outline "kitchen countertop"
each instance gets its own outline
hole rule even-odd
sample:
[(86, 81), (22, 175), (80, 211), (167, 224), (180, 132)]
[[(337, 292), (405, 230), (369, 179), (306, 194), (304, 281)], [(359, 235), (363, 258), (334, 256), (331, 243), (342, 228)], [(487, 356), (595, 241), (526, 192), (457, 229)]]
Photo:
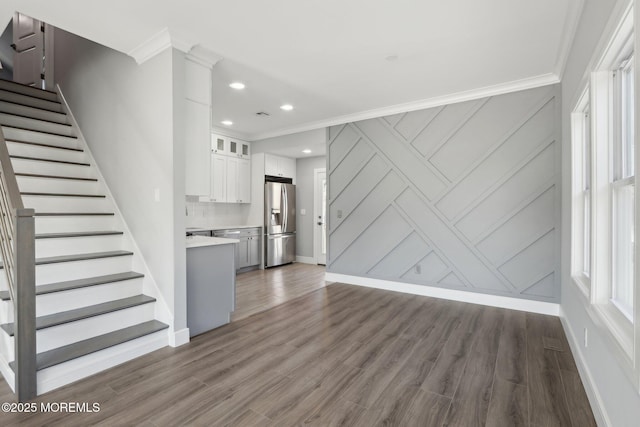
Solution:
[(198, 226), (186, 227), (187, 232), (199, 231), (220, 230), (232, 229), (255, 228), (261, 228), (261, 225), (229, 225), (223, 226), (212, 225), (208, 226)]
[(186, 247), (189, 248), (220, 245), (229, 244), (239, 243), (239, 240), (235, 239), (223, 238), (218, 237), (196, 236), (187, 236), (186, 239)]

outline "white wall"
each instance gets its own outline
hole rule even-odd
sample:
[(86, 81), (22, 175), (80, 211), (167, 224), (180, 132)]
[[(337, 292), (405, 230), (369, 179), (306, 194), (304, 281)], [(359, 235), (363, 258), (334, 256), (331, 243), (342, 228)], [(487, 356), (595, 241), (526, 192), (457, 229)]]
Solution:
[[(574, 339), (573, 353), (581, 370), (581, 376), (597, 418), (602, 425), (621, 426), (637, 426), (640, 419), (640, 396), (626, 377), (616, 360), (612, 343), (589, 314), (586, 308), (587, 300), (571, 281), (570, 269), (571, 193), (570, 114), (586, 83), (589, 63), (595, 52), (605, 46), (598, 46), (598, 42), (604, 34), (605, 39), (610, 36), (615, 24), (628, 1), (618, 0), (585, 1), (583, 13), (562, 80), (562, 134), (563, 138), (562, 165), (563, 174), (562, 179), (562, 236), (561, 309), (566, 332), (570, 340)], [(583, 329), (588, 328), (589, 340), (587, 349), (582, 345)]]
[[(179, 233), (181, 249), (184, 253), (184, 166), (175, 166), (175, 161), (181, 162), (180, 149), (174, 146), (174, 122), (172, 50), (167, 50), (141, 65), (128, 56), (58, 29), (55, 40), (56, 44), (55, 66), (57, 80), (77, 120), (90, 148), (160, 290), (174, 317), (174, 329), (186, 328), (184, 289), (176, 291), (185, 281), (179, 277), (184, 273), (184, 256), (176, 258), (178, 251), (177, 237)], [(175, 213), (182, 208), (182, 215), (178, 218)], [(158, 202), (154, 196), (157, 189), (160, 197)], [(181, 217), (182, 227), (178, 233)]]
[[(300, 257), (314, 257), (314, 241), (313, 243), (315, 225), (314, 206), (314, 169), (326, 168), (326, 156), (318, 156), (307, 158), (298, 158), (296, 164), (296, 172), (297, 178), (296, 193), (297, 220), (296, 255)], [(306, 215), (301, 215), (301, 209), (306, 209)]]

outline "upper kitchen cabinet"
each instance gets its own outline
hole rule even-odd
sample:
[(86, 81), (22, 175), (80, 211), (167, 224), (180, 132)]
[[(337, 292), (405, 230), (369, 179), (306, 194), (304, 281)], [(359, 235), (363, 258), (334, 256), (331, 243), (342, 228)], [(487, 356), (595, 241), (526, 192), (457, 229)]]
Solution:
[(211, 165), (209, 187), (210, 185), (210, 194), (200, 200), (221, 203), (250, 203), (250, 197), (251, 193), (250, 184), (251, 170), (249, 157), (250, 153), (249, 142), (216, 134), (211, 134)]
[(212, 82), (211, 67), (186, 55), (184, 63), (184, 96), (183, 100), (184, 110), (185, 175), (185, 194), (197, 196), (207, 196), (211, 194), (210, 179), (210, 140), (211, 118), (211, 86)]
[(295, 179), (296, 173), (296, 160), (289, 158), (277, 156), (270, 154), (265, 154), (265, 175)]

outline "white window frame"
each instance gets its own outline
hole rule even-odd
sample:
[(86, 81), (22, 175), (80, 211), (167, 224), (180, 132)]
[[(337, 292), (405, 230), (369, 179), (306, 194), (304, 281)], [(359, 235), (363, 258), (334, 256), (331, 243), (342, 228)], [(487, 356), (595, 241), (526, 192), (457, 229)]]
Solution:
[(572, 239), (571, 268), (573, 281), (584, 295), (589, 299), (591, 284), (591, 263), (592, 257), (591, 232), (591, 185), (587, 183), (590, 179), (592, 169), (591, 162), (592, 154), (586, 151), (591, 148), (591, 128), (590, 91), (587, 86), (580, 97), (571, 115), (572, 165)]
[[(619, 166), (616, 162), (616, 154), (620, 147), (620, 111), (617, 102), (619, 77), (614, 77), (625, 60), (633, 56), (635, 39), (640, 37), (634, 35), (634, 9), (632, 0), (622, 14), (618, 24), (601, 53), (591, 61), (590, 78), (571, 114), (572, 182), (571, 275), (574, 283), (586, 297), (584, 303), (591, 318), (601, 331), (622, 369), (640, 392), (640, 296), (637, 273), (640, 258), (638, 249), (633, 255), (634, 269), (632, 312), (624, 313), (612, 299), (615, 270), (614, 247), (614, 203), (613, 194), (616, 188), (633, 185), (635, 198), (634, 241), (638, 241), (638, 211), (640, 204), (635, 190), (638, 188), (638, 174), (628, 178), (619, 179)], [(591, 149), (590, 211), (591, 215), (590, 235), (591, 239), (591, 273), (585, 275), (583, 249), (585, 244), (584, 183), (585, 125), (590, 125)], [(633, 99), (635, 108), (633, 120), (634, 124), (634, 139), (633, 144), (636, 170), (639, 164), (638, 142), (639, 130), (638, 97), (639, 71), (635, 70)], [(590, 112), (590, 120), (586, 122), (584, 111)]]

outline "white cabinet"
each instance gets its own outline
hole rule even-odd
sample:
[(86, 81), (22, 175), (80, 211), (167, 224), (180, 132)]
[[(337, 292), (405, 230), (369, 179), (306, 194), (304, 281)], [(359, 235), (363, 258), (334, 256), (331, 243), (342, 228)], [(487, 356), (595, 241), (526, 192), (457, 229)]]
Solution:
[(265, 175), (273, 176), (290, 178), (295, 179), (296, 169), (296, 163), (295, 159), (286, 158), (269, 154), (265, 154)]
[(211, 190), (209, 179), (210, 168), (209, 149), (209, 128), (210, 107), (185, 98), (185, 114), (188, 119), (188, 124), (185, 129), (185, 157), (186, 161), (185, 174), (185, 194), (199, 196), (209, 195)]
[(211, 156), (211, 194), (208, 201), (222, 203), (250, 203), (250, 161), (246, 159), (231, 157), (213, 153)]
[(227, 157), (217, 154), (211, 154), (211, 163), (210, 182), (211, 193), (208, 201), (217, 202), (226, 202), (227, 198)]
[(250, 159), (250, 144), (247, 142), (236, 138), (232, 138), (215, 134), (211, 134), (211, 150), (216, 153), (246, 159)]

